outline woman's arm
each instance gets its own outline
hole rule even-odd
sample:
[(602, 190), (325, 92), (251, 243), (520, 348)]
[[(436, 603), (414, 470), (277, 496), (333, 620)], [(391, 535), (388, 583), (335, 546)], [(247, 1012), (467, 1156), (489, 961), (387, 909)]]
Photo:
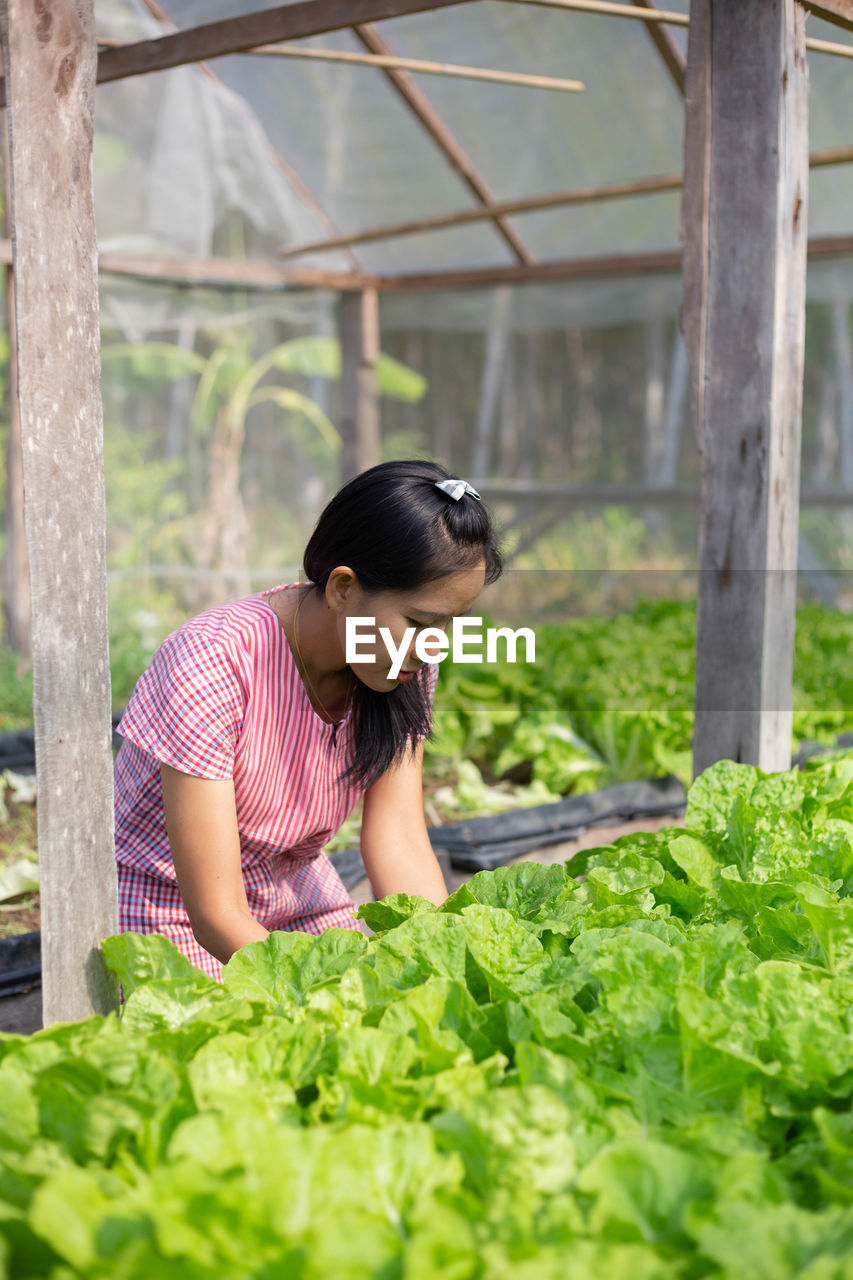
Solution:
[(378, 898), (397, 893), (419, 894), (439, 906), (448, 896), (441, 870), (430, 843), (423, 812), (422, 767), (424, 743), (420, 741), (413, 757), (407, 755), (403, 763), (392, 767), (369, 787), (364, 794), (361, 834), (361, 852), (372, 887)]
[(240, 946), (268, 937), (268, 932), (250, 913), (241, 871), (241, 858), (233, 782), (206, 779), (182, 773), (161, 763), (162, 792), (167, 830), (179, 887), (196, 941), (222, 963), (226, 963)]

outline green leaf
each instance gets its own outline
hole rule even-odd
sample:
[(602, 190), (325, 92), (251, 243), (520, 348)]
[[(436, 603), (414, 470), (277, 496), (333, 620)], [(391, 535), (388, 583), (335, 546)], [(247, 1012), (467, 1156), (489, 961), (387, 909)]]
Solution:
[(566, 892), (572, 893), (576, 887), (573, 882), (568, 882), (564, 868), (560, 866), (545, 866), (535, 863), (520, 863), (515, 865), (477, 873), (445, 901), (439, 909), (443, 912), (459, 914), (468, 906), (475, 904), (503, 908), (524, 919), (538, 919), (555, 907)]
[(380, 353), (377, 362), (377, 383), (380, 394), (393, 399), (410, 403), (418, 402), (424, 397), (428, 384), (424, 376), (385, 353)]
[(246, 412), (258, 403), (269, 402), (275, 403), (288, 414), (295, 414), (301, 416), (317, 430), (326, 445), (334, 451), (338, 451), (342, 446), (342, 438), (331, 421), (310, 398), (292, 389), (279, 387), (264, 387), (251, 394), (246, 405)]
[(834, 973), (853, 973), (853, 900), (838, 901), (830, 894), (815, 885), (803, 883), (796, 887), (796, 897), (818, 940), (828, 969)]
[(179, 982), (202, 992), (209, 992), (217, 987), (214, 980), (195, 967), (171, 941), (161, 935), (128, 932), (106, 938), (100, 945), (107, 968), (114, 972), (122, 984), (126, 997), (142, 985), (154, 981)]
[(39, 874), (37, 861), (24, 857), (0, 866), (0, 902), (31, 892), (37, 891), (39, 887)]
[(644, 1141), (625, 1141), (614, 1143), (582, 1171), (578, 1179), (579, 1189), (595, 1198), (590, 1223), (594, 1231), (610, 1239), (652, 1243), (661, 1240), (687, 1245), (687, 1230), (691, 1211), (711, 1193), (713, 1185), (701, 1156), (682, 1151), (670, 1144), (648, 1139)]
[(113, 343), (104, 345), (101, 354), (102, 362), (119, 361), (126, 362), (136, 375), (152, 380), (175, 380), (191, 375), (201, 375), (205, 372), (206, 364), (205, 358), (193, 351), (165, 342), (145, 341), (125, 344)]
[(717, 864), (712, 853), (702, 841), (690, 835), (680, 835), (668, 843), (667, 848), (670, 855), (687, 876), (690, 881), (707, 891), (711, 891)]
[(364, 920), (374, 933), (380, 933), (394, 928), (415, 914), (435, 912), (436, 908), (430, 901), (418, 895), (397, 894), (388, 896), (375, 902), (363, 903), (357, 913), (357, 918)]
[(308, 993), (314, 988), (337, 980), (365, 951), (368, 941), (354, 929), (332, 928), (319, 935), (282, 931), (271, 932), (267, 938), (247, 945), (237, 951), (223, 968), (223, 980), (226, 991), (233, 995), (291, 1011), (304, 1004)]

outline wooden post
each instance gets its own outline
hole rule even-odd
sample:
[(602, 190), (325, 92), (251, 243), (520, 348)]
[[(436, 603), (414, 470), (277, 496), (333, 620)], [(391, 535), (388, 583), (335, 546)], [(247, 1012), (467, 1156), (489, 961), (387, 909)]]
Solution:
[(470, 474), (480, 477), (488, 476), (492, 459), (493, 439), (509, 338), (510, 310), (511, 300), (509, 286), (501, 286), (494, 291), (490, 312), (489, 325), (486, 337), (478, 407), (470, 465)]
[[(642, 482), (649, 487), (660, 483), (665, 444), (663, 434), (664, 429), (665, 347), (665, 324), (662, 317), (652, 317), (645, 324), (645, 386), (642, 451)], [(651, 504), (643, 510), (643, 518), (648, 531), (655, 536), (660, 536), (666, 527), (667, 515), (660, 509)]]
[(718, 759), (729, 758), (776, 770), (790, 767), (792, 722), (791, 695), (794, 635), (805, 302), (808, 158), (807, 102), (808, 86), (803, 11), (794, 0), (691, 0), (686, 96), (684, 238), (684, 322), (702, 467), (694, 768), (697, 773)]
[(379, 349), (378, 295), (375, 289), (369, 288), (358, 292), (341, 293), (339, 304), (339, 329), (341, 353), (341, 403), (340, 430), (344, 442), (341, 461), (341, 484), (380, 461), (380, 432), (379, 399), (376, 372)]
[(846, 301), (836, 300), (833, 305), (832, 312), (833, 339), (835, 351), (839, 405), (838, 428), (840, 469), (842, 485), (849, 490), (853, 490), (853, 362), (849, 326), (849, 307)]
[(42, 921), (43, 1013), (45, 1024), (107, 1010), (113, 1002), (113, 986), (100, 961), (99, 941), (117, 930), (117, 896), (113, 841), (111, 729), (105, 550), (105, 512), (96, 243), (92, 186), (92, 148), (96, 51), (93, 0), (51, 0), (50, 6), (25, 0), (0, 0), (10, 139), (20, 405), (23, 441), (26, 522), (33, 610), (34, 725), (38, 775), (38, 828)]
[(663, 434), (663, 451), (661, 471), (657, 481), (662, 485), (676, 485), (680, 450), (680, 431), (687, 386), (687, 364), (683, 336), (680, 329), (676, 327), (671, 354), (669, 376), (666, 395)]
[[(5, 525), (6, 543), (3, 568), (6, 643), (11, 650), (29, 660), (31, 649), (31, 610), (28, 561), (24, 520), (24, 498), (21, 429), (17, 379), (17, 331), (15, 309), (14, 273), (11, 262), (6, 269), (7, 328), (9, 353), (7, 398), (9, 425), (6, 447), (5, 504)], [(11, 240), (11, 198), (8, 129), (4, 111), (2, 145), (3, 167), (4, 232)]]

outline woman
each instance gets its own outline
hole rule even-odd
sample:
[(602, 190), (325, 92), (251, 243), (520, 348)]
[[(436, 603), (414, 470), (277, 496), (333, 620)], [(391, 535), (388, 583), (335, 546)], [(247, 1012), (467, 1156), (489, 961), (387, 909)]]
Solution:
[[(238, 948), (279, 928), (319, 933), (332, 925), (358, 929), (353, 903), (323, 849), (363, 795), (361, 853), (376, 897), (398, 892), (417, 893), (439, 904), (447, 894), (423, 818), (422, 759), (439, 664), (422, 664), (415, 647), (420, 630), (447, 627), (452, 617), (467, 614), (484, 585), (499, 578), (503, 565), (490, 519), (475, 490), (429, 460), (380, 463), (347, 483), (323, 510), (304, 554), (305, 583), (292, 582), (198, 615), (165, 639), (137, 685), (118, 730), (124, 741), (115, 763), (116, 835), (121, 930), (164, 933), (199, 968), (221, 981), (221, 967)], [(346, 664), (347, 618), (375, 619), (375, 632), (360, 623), (359, 660)], [(389, 648), (405, 654), (396, 680)], [(391, 646), (382, 643), (382, 626), (390, 632)]]

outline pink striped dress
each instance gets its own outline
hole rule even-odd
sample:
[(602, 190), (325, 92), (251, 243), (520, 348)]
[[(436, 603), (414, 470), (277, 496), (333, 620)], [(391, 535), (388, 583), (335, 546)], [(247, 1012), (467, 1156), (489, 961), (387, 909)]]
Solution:
[[(365, 791), (350, 780), (339, 782), (336, 776), (352, 762), (355, 748), (350, 708), (337, 728), (323, 720), (311, 703), (280, 622), (266, 598), (275, 592), (305, 584), (289, 583), (198, 615), (170, 635), (161, 645), (138, 682), (118, 729), (124, 741), (115, 762), (115, 818), (120, 930), (164, 934), (200, 969), (221, 981), (221, 964), (195, 940), (180, 894), (166, 830), (160, 780), (160, 762), (197, 777), (234, 780), (243, 878), (251, 913), (265, 928), (319, 933), (332, 926), (358, 929), (353, 902), (322, 846), (334, 836)], [(425, 664), (418, 678), (430, 709), (438, 674), (438, 663)]]

